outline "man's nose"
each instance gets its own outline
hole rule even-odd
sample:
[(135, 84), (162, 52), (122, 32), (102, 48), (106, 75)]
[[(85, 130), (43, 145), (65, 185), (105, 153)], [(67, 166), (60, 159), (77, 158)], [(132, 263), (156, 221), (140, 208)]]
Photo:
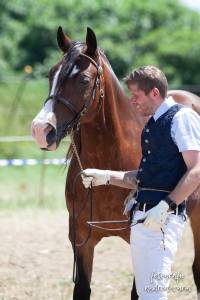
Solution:
[(131, 104), (137, 104), (137, 100), (135, 98), (131, 98), (130, 101)]

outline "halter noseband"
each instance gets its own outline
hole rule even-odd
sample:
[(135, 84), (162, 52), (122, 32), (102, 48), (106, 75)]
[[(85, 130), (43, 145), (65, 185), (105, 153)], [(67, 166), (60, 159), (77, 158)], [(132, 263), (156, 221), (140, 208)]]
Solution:
[(91, 96), (86, 102), (81, 109), (77, 112), (73, 105), (73, 104), (63, 97), (56, 94), (50, 96), (45, 100), (44, 105), (48, 100), (52, 99), (56, 101), (60, 102), (65, 105), (66, 108), (72, 113), (73, 117), (71, 121), (66, 123), (63, 127), (61, 138), (65, 136), (67, 130), (78, 130), (80, 125), (80, 121), (81, 117), (85, 114), (90, 106), (92, 99), (92, 103), (95, 99), (96, 95), (96, 86), (99, 86), (100, 96), (101, 101), (104, 96), (104, 91), (102, 87), (102, 81), (101, 77), (103, 76), (103, 69), (100, 65), (100, 64), (96, 63), (94, 59), (85, 54), (81, 53), (80, 56), (82, 56), (89, 60), (92, 64), (96, 67), (97, 71), (96, 77), (92, 91)]

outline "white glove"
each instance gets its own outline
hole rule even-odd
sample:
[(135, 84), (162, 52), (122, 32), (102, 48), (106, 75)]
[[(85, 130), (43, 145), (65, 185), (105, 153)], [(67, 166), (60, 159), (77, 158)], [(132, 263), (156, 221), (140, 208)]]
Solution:
[(136, 199), (134, 198), (135, 190), (132, 190), (126, 198), (124, 202), (124, 206), (125, 206), (124, 208), (123, 215), (127, 215), (128, 217), (128, 214), (132, 208), (135, 203), (137, 203)]
[(86, 187), (84, 188), (88, 188), (91, 184), (91, 182), (93, 186), (104, 185), (108, 183), (109, 183), (110, 179), (110, 174), (109, 170), (91, 169), (85, 169), (83, 174), (81, 175), (83, 184)]
[(157, 230), (161, 229), (165, 222), (169, 213), (168, 214), (169, 205), (163, 200), (161, 200), (158, 205), (157, 205), (148, 211), (147, 211), (145, 215), (146, 219), (145, 218), (144, 225), (145, 227), (153, 230)]

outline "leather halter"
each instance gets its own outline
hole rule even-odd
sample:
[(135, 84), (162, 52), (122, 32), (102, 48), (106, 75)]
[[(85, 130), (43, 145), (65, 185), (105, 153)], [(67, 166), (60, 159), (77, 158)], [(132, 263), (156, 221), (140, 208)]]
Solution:
[(93, 101), (95, 100), (96, 96), (96, 87), (100, 86), (99, 87), (100, 95), (100, 100), (102, 100), (104, 96), (104, 91), (102, 87), (103, 68), (93, 59), (87, 55), (82, 53), (79, 55), (87, 59), (96, 67), (97, 71), (96, 77), (92, 91), (91, 96), (86, 102), (81, 109), (77, 112), (73, 104), (63, 97), (56, 94), (50, 96), (45, 100), (44, 105), (48, 100), (52, 99), (56, 101), (60, 102), (65, 105), (66, 108), (72, 113), (73, 117), (71, 121), (67, 122), (63, 125), (62, 134), (60, 138), (62, 138), (66, 135), (66, 131), (73, 130), (78, 130), (80, 125), (80, 121), (81, 117), (85, 114)]

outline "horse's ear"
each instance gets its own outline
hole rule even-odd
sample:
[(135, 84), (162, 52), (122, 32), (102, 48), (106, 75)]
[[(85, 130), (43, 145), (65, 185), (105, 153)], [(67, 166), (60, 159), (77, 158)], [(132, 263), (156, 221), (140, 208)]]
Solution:
[(59, 47), (64, 53), (67, 52), (70, 47), (72, 42), (70, 38), (65, 35), (61, 26), (59, 26), (57, 32), (57, 42)]
[(95, 52), (97, 48), (97, 41), (96, 36), (94, 32), (91, 28), (87, 27), (86, 43), (87, 47), (86, 53), (90, 56), (94, 56)]

